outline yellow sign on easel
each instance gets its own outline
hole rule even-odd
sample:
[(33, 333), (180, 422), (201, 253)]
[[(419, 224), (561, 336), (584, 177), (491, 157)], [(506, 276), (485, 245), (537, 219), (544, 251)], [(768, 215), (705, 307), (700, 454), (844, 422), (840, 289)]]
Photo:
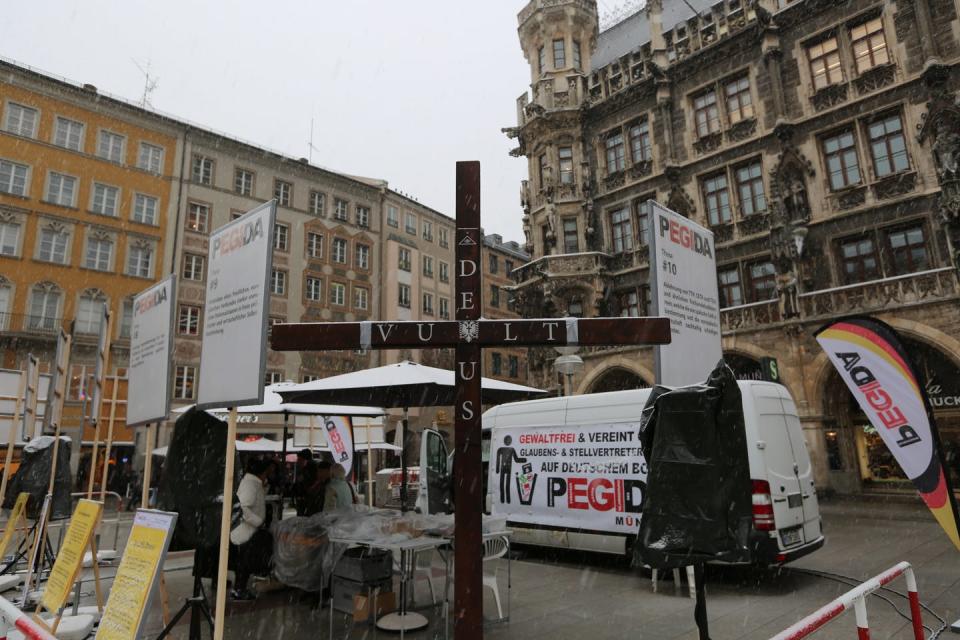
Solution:
[(137, 512), (96, 636), (96, 640), (131, 640), (140, 637), (140, 631), (147, 608), (156, 585), (177, 518), (177, 513), (143, 509)]
[(20, 492), (18, 496), (6, 524), (0, 544), (0, 558), (4, 557), (18, 525), (22, 524), (24, 529), (26, 528), (26, 520), (24, 516), (29, 498), (29, 494), (25, 492)]
[[(74, 512), (61, 547), (46, 584), (40, 606), (55, 614), (65, 606), (82, 566), (84, 554), (88, 547), (93, 547), (93, 533), (99, 521), (103, 503), (81, 498)], [(98, 556), (93, 548), (93, 559)], [(96, 573), (96, 562), (94, 566)]]

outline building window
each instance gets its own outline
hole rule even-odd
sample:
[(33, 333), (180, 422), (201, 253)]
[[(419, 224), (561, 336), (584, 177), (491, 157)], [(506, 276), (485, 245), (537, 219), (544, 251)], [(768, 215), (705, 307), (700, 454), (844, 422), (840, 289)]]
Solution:
[(416, 235), (417, 231), (417, 222), (416, 218), (413, 213), (407, 212), (405, 218), (405, 232), (412, 235)]
[(508, 375), (513, 378), (519, 377), (519, 358), (515, 355), (508, 355), (508, 368), (509, 372)]
[(776, 272), (772, 263), (767, 261), (762, 262), (758, 262), (747, 265), (747, 270), (751, 303), (773, 299), (777, 297), (776, 284)]
[(54, 204), (70, 207), (74, 206), (76, 191), (76, 178), (59, 173), (50, 171), (48, 180), (47, 201)]
[(246, 196), (252, 196), (253, 194), (254, 173), (245, 169), (237, 168), (235, 172), (234, 189), (236, 193)]
[(576, 317), (578, 318), (583, 317), (583, 304), (581, 299), (575, 298), (568, 302), (567, 312), (569, 317)]
[(734, 171), (742, 216), (748, 216), (760, 212), (766, 211), (766, 205), (762, 174), (762, 168), (759, 160), (737, 167)]
[(80, 297), (75, 319), (74, 330), (80, 334), (99, 334), (102, 320), (103, 320), (106, 303), (106, 299), (103, 294), (96, 290), (90, 290), (83, 293)]
[(356, 208), (356, 224), (360, 227), (369, 227), (369, 223), (370, 209), (367, 207), (358, 205)]
[(440, 247), (444, 248), (448, 248), (449, 246), (448, 229), (440, 226), (439, 230), (438, 243)]
[(56, 119), (53, 143), (57, 146), (76, 151), (82, 151), (84, 126), (83, 123), (62, 117), (57, 117)]
[(489, 271), (492, 275), (498, 273), (498, 257), (494, 254), (490, 253), (489, 256)]
[(514, 269), (514, 263), (510, 260), (505, 260), (505, 264), (504, 271), (505, 275), (509, 277), (511, 276)]
[(354, 308), (357, 310), (367, 310), (369, 305), (368, 301), (369, 299), (369, 292), (367, 289), (359, 287), (354, 287), (353, 291), (354, 293)]
[(195, 336), (200, 334), (200, 314), (201, 310), (199, 306), (185, 305), (180, 305), (179, 309), (178, 324), (178, 332), (182, 335), (190, 335)]
[(398, 303), (400, 307), (406, 308), (410, 309), (411, 299), (411, 290), (409, 286), (404, 284), (400, 284), (398, 290)]
[(450, 319), (449, 306), (449, 300), (446, 298), (439, 298), (439, 315), (441, 319)]
[(863, 282), (880, 278), (879, 262), (875, 245), (871, 237), (859, 237), (842, 241), (840, 245), (842, 265), (846, 282), (851, 283)]
[(422, 301), (422, 313), (426, 315), (434, 315), (433, 300), (433, 294), (429, 293), (424, 293)]
[(311, 190), (309, 196), (309, 210), (310, 214), (320, 217), (325, 217), (325, 194), (315, 190)]
[(356, 246), (356, 263), (355, 265), (358, 269), (365, 270), (369, 269), (369, 263), (370, 247), (367, 245), (357, 243)]
[(709, 224), (714, 226), (730, 222), (731, 218), (729, 195), (727, 188), (727, 178), (725, 173), (721, 172), (703, 179), (701, 184), (703, 197), (705, 202)]
[(500, 288), (496, 285), (490, 285), (490, 303), (493, 308), (499, 308), (500, 304)]
[(214, 163), (213, 159), (198, 154), (194, 154), (192, 162), (192, 169), (191, 176), (194, 183), (211, 186), (213, 182)]
[(154, 197), (141, 194), (135, 194), (134, 199), (134, 206), (132, 220), (142, 224), (153, 225), (157, 225), (158, 199)]
[(572, 51), (573, 65), (576, 70), (582, 70), (581, 46), (579, 41), (573, 39), (572, 44)]
[(285, 224), (275, 223), (274, 228), (274, 237), (273, 248), (276, 250), (286, 252), (288, 249), (289, 226)]
[(331, 284), (331, 297), (330, 301), (332, 305), (341, 306), (345, 306), (345, 298), (346, 286), (342, 283), (335, 282)]
[(579, 253), (579, 241), (577, 223), (576, 218), (562, 218), (563, 246), (564, 253)]
[(69, 239), (69, 234), (62, 229), (46, 228), (40, 231), (39, 248), (37, 256), (38, 260), (60, 264), (66, 264)]
[(493, 352), (491, 355), (492, 375), (502, 375), (502, 355), (498, 352)]
[(565, 44), (563, 39), (553, 40), (553, 66), (555, 70), (563, 69), (566, 65)]
[(87, 247), (84, 266), (89, 269), (101, 271), (109, 271), (112, 260), (113, 243), (109, 238), (95, 237), (92, 236), (87, 238)]
[(740, 276), (737, 267), (722, 269), (718, 271), (718, 285), (720, 301), (720, 305), (722, 308), (738, 306), (743, 304), (743, 293), (741, 285)]
[(630, 126), (628, 131), (631, 150), (631, 159), (634, 164), (651, 160), (652, 152), (648, 120), (643, 120)]
[(137, 244), (129, 246), (128, 252), (127, 269), (127, 274), (133, 276), (147, 278), (152, 277), (152, 263), (153, 251), (151, 247)]
[(0, 222), (0, 255), (15, 257), (17, 253), (19, 242), (20, 225), (14, 222)]
[(636, 201), (637, 233), (638, 245), (647, 245), (649, 241), (650, 227), (650, 221), (652, 217), (652, 206), (650, 202), (651, 198), (647, 198)]
[(138, 168), (157, 174), (162, 173), (163, 154), (164, 150), (162, 147), (144, 142), (141, 142), (139, 147), (138, 162)]
[(633, 231), (629, 207), (623, 207), (610, 213), (610, 215), (614, 253), (618, 253), (633, 250)]
[(270, 289), (271, 294), (285, 297), (287, 288), (287, 272), (279, 269), (272, 269)]
[(335, 198), (335, 219), (342, 221), (347, 221), (348, 217), (348, 202), (345, 200), (339, 198)]
[(871, 123), (868, 127), (875, 177), (880, 178), (909, 169), (909, 163), (903, 131), (901, 118), (899, 114), (893, 114)]
[(930, 269), (930, 263), (925, 240), (923, 228), (918, 226), (887, 232), (887, 242), (890, 248), (895, 275), (904, 275)]
[(399, 226), (399, 213), (397, 208), (391, 205), (387, 207), (387, 225), (391, 227), (398, 228)]
[(196, 368), (189, 366), (176, 366), (175, 371), (174, 398), (178, 399), (184, 399), (188, 400), (194, 398), (194, 391), (196, 379)]
[(133, 313), (133, 298), (127, 298), (123, 300), (121, 308), (121, 319), (119, 333), (119, 337), (122, 338), (129, 339), (131, 336)]
[(699, 137), (703, 138), (719, 131), (721, 126), (717, 101), (716, 92), (713, 88), (694, 97), (694, 113), (697, 132)]
[(433, 278), (434, 273), (433, 264), (433, 258), (429, 256), (422, 256), (422, 272), (424, 277)]
[(571, 147), (558, 147), (559, 165), (559, 172), (560, 184), (568, 185), (574, 183), (573, 151)]
[(398, 253), (398, 267), (400, 270), (410, 272), (411, 270), (411, 251), (408, 249), (400, 247)]
[(332, 253), (333, 262), (341, 264), (347, 264), (347, 253), (348, 245), (347, 240), (340, 238), (333, 238)]
[(307, 235), (307, 242), (306, 249), (307, 257), (313, 259), (321, 259), (323, 256), (323, 235), (318, 233), (309, 232)]
[(55, 328), (58, 319), (57, 315), (60, 307), (61, 291), (54, 285), (47, 283), (34, 286), (31, 292), (31, 298), (29, 316), (27, 323), (29, 329), (45, 329), (49, 330)]
[(184, 255), (182, 276), (184, 280), (203, 281), (204, 277), (205, 261), (205, 256), (195, 254), (185, 253)]
[(439, 281), (445, 283), (449, 281), (449, 267), (448, 263), (441, 261), (439, 263)]
[(735, 124), (743, 120), (754, 118), (754, 111), (750, 89), (749, 77), (745, 75), (725, 83), (726, 106), (730, 124)]
[(100, 131), (97, 151), (97, 155), (107, 160), (119, 163), (123, 161), (125, 137), (121, 135), (106, 131)]
[(6, 111), (5, 130), (10, 133), (17, 135), (33, 138), (36, 133), (36, 127), (38, 119), (39, 110), (10, 102), (8, 102)]
[(433, 226), (432, 222), (426, 220), (422, 220), (422, 236), (424, 240), (432, 242), (433, 238)]
[(545, 69), (545, 47), (541, 45), (538, 49), (538, 74), (542, 75)]
[(815, 90), (819, 90), (831, 85), (843, 82), (843, 75), (836, 36), (831, 36), (807, 47), (807, 54), (809, 61), (811, 73)]
[(274, 196), (277, 200), (280, 206), (288, 207), (291, 205), (292, 195), (292, 184), (288, 182), (280, 180), (275, 180), (274, 191)]
[(305, 285), (305, 295), (307, 300), (312, 301), (321, 301), (323, 297), (323, 283), (321, 278), (315, 277), (307, 277)]
[(624, 142), (622, 132), (619, 130), (607, 136), (605, 143), (606, 155), (606, 166), (608, 174), (612, 174), (623, 170), (625, 166), (625, 159)]
[(26, 196), (26, 187), (29, 168), (28, 166), (4, 160), (0, 160), (0, 191), (13, 195)]
[(209, 206), (204, 204), (189, 202), (186, 220), (186, 226), (187, 230), (202, 233), (206, 233), (208, 228), (209, 212)]
[(110, 216), (116, 216), (119, 197), (119, 189), (106, 185), (98, 183), (94, 183), (92, 197), (91, 210), (95, 213)]
[(638, 291), (634, 290), (621, 294), (619, 299), (620, 315), (622, 317), (639, 317), (640, 312)]
[(861, 183), (861, 177), (859, 167), (854, 135), (851, 130), (845, 130), (823, 139), (823, 149), (830, 180), (831, 189), (837, 190)]
[(264, 380), (265, 386), (277, 384), (283, 381), (283, 373), (276, 371), (266, 371)]
[(889, 63), (889, 58), (885, 42), (882, 20), (878, 17), (850, 29), (850, 36), (857, 72), (861, 74), (872, 68)]

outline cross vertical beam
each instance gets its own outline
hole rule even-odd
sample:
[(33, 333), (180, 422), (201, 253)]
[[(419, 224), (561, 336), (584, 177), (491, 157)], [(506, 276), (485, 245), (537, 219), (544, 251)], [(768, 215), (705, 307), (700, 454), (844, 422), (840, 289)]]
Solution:
[[(454, 627), (456, 640), (480, 640), (483, 636), (482, 595), (482, 526), (481, 381), (481, 348), (477, 340), (460, 342), (456, 346), (455, 381), (456, 386), (454, 482), (455, 512), (455, 556)], [(482, 287), (480, 273), (482, 236), (480, 228), (480, 163), (475, 161), (456, 163), (456, 246), (455, 317), (461, 327), (477, 322), (481, 316)]]

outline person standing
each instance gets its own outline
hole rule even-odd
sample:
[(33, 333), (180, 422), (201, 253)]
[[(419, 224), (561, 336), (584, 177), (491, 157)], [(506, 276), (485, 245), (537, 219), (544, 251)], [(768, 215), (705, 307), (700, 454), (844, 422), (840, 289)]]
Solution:
[(349, 484), (346, 480), (345, 468), (339, 464), (333, 464), (331, 467), (331, 475), (326, 487), (324, 499), (323, 512), (328, 512), (349, 509), (353, 509), (354, 501), (354, 494)]
[(266, 520), (265, 485), (271, 466), (262, 460), (254, 458), (248, 462), (246, 472), (241, 481), (237, 493), (237, 501), (240, 506), (240, 513), (230, 532), (230, 541), (236, 548), (236, 566), (234, 587), (230, 597), (234, 600), (251, 600), (256, 597), (247, 587), (250, 576), (256, 573), (263, 573), (269, 570), (269, 563), (272, 553), (272, 538), (264, 526)]

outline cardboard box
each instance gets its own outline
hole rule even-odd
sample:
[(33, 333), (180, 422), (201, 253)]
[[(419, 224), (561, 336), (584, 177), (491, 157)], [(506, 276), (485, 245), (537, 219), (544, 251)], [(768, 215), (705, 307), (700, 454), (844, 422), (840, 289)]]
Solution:
[[(354, 597), (354, 610), (353, 614), (355, 622), (363, 622), (370, 618), (371, 611), (370, 600), (373, 599), (365, 594), (359, 594)], [(376, 618), (392, 612), (396, 609), (396, 599), (395, 594), (391, 591), (382, 592), (377, 595)]]

